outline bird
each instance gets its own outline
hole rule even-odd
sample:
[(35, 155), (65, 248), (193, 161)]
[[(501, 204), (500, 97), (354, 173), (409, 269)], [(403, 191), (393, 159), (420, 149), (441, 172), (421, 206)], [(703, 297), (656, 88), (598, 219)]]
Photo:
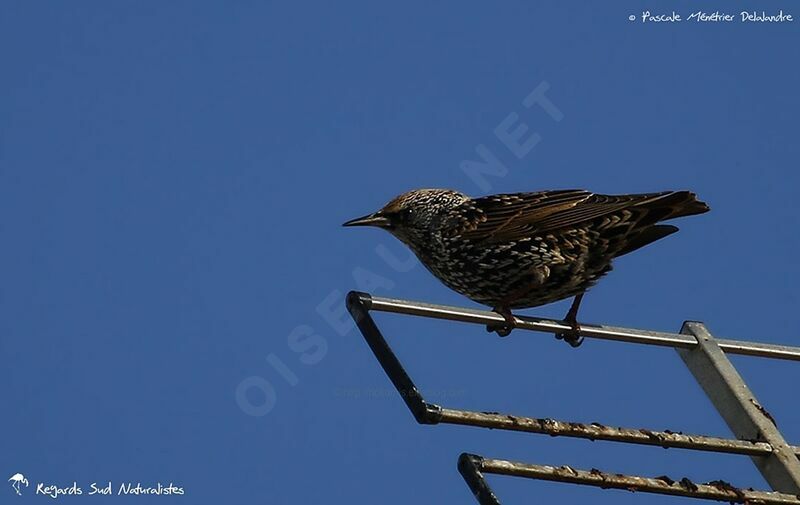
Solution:
[(577, 315), (585, 292), (612, 269), (613, 260), (676, 232), (678, 228), (662, 221), (708, 212), (710, 207), (690, 191), (667, 191), (651, 193), (607, 195), (580, 189), (563, 189), (490, 195), (476, 198), (451, 189), (417, 189), (399, 195), (373, 213), (345, 222), (343, 226), (368, 226), (384, 229), (410, 248), (424, 266), (447, 287), (480, 304), (488, 306), (503, 317), (504, 323), (487, 325), (487, 330), (506, 337), (513, 329), (515, 322), (512, 310), (530, 308), (573, 297), (573, 302), (564, 319), (571, 329), (555, 335), (575, 348), (582, 343)]
[(20, 484), (24, 484), (27, 488), (29, 484), (27, 479), (20, 473), (16, 473), (7, 481), (12, 482), (12, 486), (18, 495), (21, 495)]

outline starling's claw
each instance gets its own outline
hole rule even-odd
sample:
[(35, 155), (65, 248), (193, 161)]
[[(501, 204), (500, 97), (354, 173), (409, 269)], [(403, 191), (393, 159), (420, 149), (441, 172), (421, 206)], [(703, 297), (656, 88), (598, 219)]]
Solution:
[(504, 323), (494, 323), (486, 325), (486, 331), (490, 333), (495, 332), (501, 337), (507, 337), (515, 327), (515, 322), (514, 317), (510, 310), (501, 308), (495, 308), (492, 310), (503, 317), (505, 321)]
[(505, 337), (509, 335), (514, 328), (505, 325), (499, 324), (494, 325), (487, 325), (486, 330), (490, 333), (494, 332), (501, 337)]
[(584, 340), (584, 337), (580, 336), (576, 336), (576, 338), (566, 338), (565, 336), (565, 340), (571, 347), (575, 348), (579, 347), (583, 344)]

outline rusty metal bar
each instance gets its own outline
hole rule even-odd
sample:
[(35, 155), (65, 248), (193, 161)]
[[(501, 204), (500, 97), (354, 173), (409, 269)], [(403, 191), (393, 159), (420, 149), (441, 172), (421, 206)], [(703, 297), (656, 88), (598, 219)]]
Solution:
[[(669, 448), (678, 448), (712, 452), (738, 454), (763, 457), (772, 455), (772, 447), (769, 443), (756, 441), (728, 439), (663, 431), (606, 426), (598, 423), (587, 424), (561, 421), (547, 418), (532, 418), (496, 413), (465, 411), (441, 407), (438, 416), (438, 422), (452, 424), (557, 436), (562, 436), (592, 440), (612, 441)], [(793, 452), (800, 458), (800, 447), (792, 447)]]
[[(552, 481), (597, 487), (605, 489), (615, 489), (729, 502), (730, 503), (777, 505), (800, 505), (800, 499), (797, 495), (775, 492), (756, 491), (751, 489), (741, 489), (723, 481), (714, 481), (706, 483), (695, 483), (686, 478), (676, 481), (665, 476), (651, 478), (602, 472), (596, 469), (587, 471), (574, 469), (568, 466), (556, 467), (530, 464), (497, 459), (490, 459), (463, 453), (459, 459), (459, 468), (463, 465), (468, 469), (467, 463), (474, 468), (474, 474), (481, 478), (486, 474), (494, 474), (521, 477), (530, 479)], [(498, 503), (478, 500), (483, 505)], [(483, 485), (488, 489), (488, 483)]]
[[(491, 311), (431, 304), (405, 300), (377, 297), (364, 293), (352, 293), (361, 297), (371, 310), (485, 325), (504, 322), (502, 316)], [(690, 349), (696, 347), (696, 340), (688, 335), (581, 323), (579, 334), (584, 337), (641, 344)], [(800, 361), (800, 347), (796, 347), (735, 340), (717, 339), (719, 346), (725, 353)], [(515, 315), (516, 329), (553, 333), (560, 333), (571, 330), (571, 326), (565, 322), (525, 316)]]
[(681, 331), (692, 336), (698, 344), (691, 350), (679, 349), (678, 352), (686, 365), (736, 437), (742, 439), (756, 439), (768, 442), (773, 449), (770, 454), (753, 457), (753, 461), (770, 486), (777, 491), (800, 495), (800, 462), (796, 456), (796, 451), (787, 443), (778, 429), (773, 418), (759, 403), (720, 347), (716, 340), (701, 322), (685, 322)]

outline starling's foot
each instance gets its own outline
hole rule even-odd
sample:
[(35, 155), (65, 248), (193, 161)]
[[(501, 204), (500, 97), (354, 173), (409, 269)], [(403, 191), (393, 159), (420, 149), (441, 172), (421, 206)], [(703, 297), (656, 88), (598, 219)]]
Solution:
[(582, 300), (583, 294), (579, 294), (575, 298), (567, 314), (563, 320), (571, 325), (571, 329), (555, 335), (557, 339), (561, 340), (562, 339), (574, 348), (579, 347), (583, 342), (584, 338), (579, 335), (580, 327), (577, 321), (577, 314)]
[(577, 321), (567, 321), (571, 324), (571, 329), (561, 333), (556, 334), (556, 338), (560, 340), (562, 339), (570, 345), (571, 347), (576, 348), (580, 346), (583, 343), (584, 339), (579, 333), (580, 331), (580, 327)]
[(486, 325), (486, 332), (496, 332), (501, 337), (507, 337), (515, 327), (515, 322), (514, 317), (510, 310), (497, 307), (492, 310), (503, 317), (505, 321), (504, 323), (494, 323)]

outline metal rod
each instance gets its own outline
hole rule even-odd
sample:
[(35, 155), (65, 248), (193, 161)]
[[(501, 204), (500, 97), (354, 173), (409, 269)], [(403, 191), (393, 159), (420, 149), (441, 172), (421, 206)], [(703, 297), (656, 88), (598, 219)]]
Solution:
[(486, 481), (483, 475), (480, 471), (480, 466), (481, 458), (470, 454), (462, 453), (458, 460), (458, 469), (460, 473), (480, 505), (501, 505), (498, 499)]
[(773, 418), (759, 403), (714, 338), (702, 323), (694, 322), (686, 322), (681, 331), (692, 336), (698, 344), (692, 349), (679, 349), (678, 353), (695, 378), (736, 437), (742, 439), (759, 439), (768, 442), (773, 449), (769, 455), (753, 457), (753, 461), (766, 480), (774, 490), (787, 493), (800, 494), (800, 464), (792, 447), (787, 443), (778, 429)]
[(359, 329), (390, 380), (419, 424), (428, 424), (435, 423), (438, 412), (438, 407), (427, 403), (410, 377), (386, 341), (369, 313), (368, 306), (361, 294), (352, 292), (347, 296), (347, 307)]
[[(369, 310), (464, 322), (483, 325), (504, 322), (503, 316), (491, 311), (432, 304), (406, 300), (376, 297), (361, 293), (356, 294), (367, 299)], [(581, 323), (579, 332), (581, 336), (615, 341), (689, 349), (696, 347), (696, 340), (690, 336), (679, 334)], [(787, 360), (800, 361), (800, 347), (732, 340), (717, 339), (720, 348), (727, 353)], [(572, 329), (566, 322), (534, 317), (515, 315), (516, 329), (553, 333), (559, 333)]]
[(634, 492), (638, 491), (650, 493), (738, 503), (752, 503), (786, 505), (800, 505), (800, 498), (792, 494), (759, 491), (737, 488), (723, 481), (715, 481), (702, 484), (693, 482), (686, 478), (676, 481), (665, 476), (654, 478), (607, 473), (594, 469), (587, 471), (574, 469), (568, 466), (555, 467), (538, 465), (495, 459), (488, 459), (473, 455), (462, 455), (462, 458), (469, 458), (474, 461), (478, 472), (528, 478), (538, 480), (553, 481), (611, 489), (620, 489)]
[[(438, 422), (452, 424), (513, 431), (579, 438), (591, 440), (601, 440), (671, 448), (678, 448), (712, 452), (738, 454), (763, 457), (772, 455), (773, 449), (769, 443), (756, 441), (728, 439), (698, 435), (691, 435), (666, 431), (657, 431), (606, 426), (597, 423), (587, 424), (561, 421), (545, 418), (530, 418), (504, 414), (466, 411), (441, 407), (438, 414)], [(792, 447), (791, 450), (800, 458), (800, 447)]]

